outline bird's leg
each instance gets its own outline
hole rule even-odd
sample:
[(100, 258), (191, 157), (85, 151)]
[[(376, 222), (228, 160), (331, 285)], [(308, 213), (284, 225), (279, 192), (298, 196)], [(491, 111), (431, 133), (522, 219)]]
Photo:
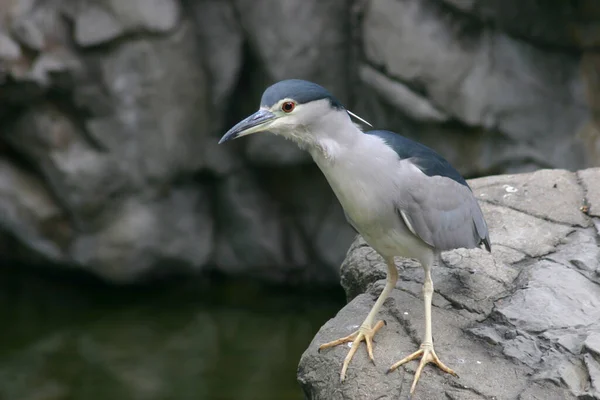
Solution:
[(400, 366), (408, 362), (420, 357), (421, 359), (416, 371), (410, 391), (413, 395), (417, 383), (419, 379), (424, 366), (429, 363), (433, 363), (439, 367), (444, 372), (457, 376), (455, 372), (440, 361), (434, 350), (432, 335), (431, 308), (433, 289), (433, 284), (430, 272), (430, 265), (423, 264), (425, 271), (425, 279), (423, 289), (425, 308), (425, 332), (424, 339), (419, 350), (399, 361), (390, 367), (388, 372), (392, 372)]
[(323, 344), (319, 347), (319, 351), (344, 343), (351, 342), (351, 347), (343, 363), (340, 375), (340, 380), (344, 382), (347, 369), (350, 362), (357, 350), (362, 339), (366, 342), (368, 357), (374, 362), (372, 346), (372, 340), (375, 334), (380, 328), (384, 326), (384, 321), (378, 321), (373, 327), (373, 322), (380, 308), (396, 284), (398, 277), (398, 273), (393, 258), (386, 260), (387, 268), (387, 274), (385, 287), (376, 301), (366, 318), (357, 331), (347, 336), (328, 343)]

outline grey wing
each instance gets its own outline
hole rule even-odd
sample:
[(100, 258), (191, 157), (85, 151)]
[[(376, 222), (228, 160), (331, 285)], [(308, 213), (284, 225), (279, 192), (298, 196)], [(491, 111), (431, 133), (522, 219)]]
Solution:
[(409, 190), (403, 191), (403, 198), (399, 199), (397, 206), (398, 213), (411, 232), (429, 245), (440, 250), (448, 250), (458, 248), (474, 248), (484, 244), (487, 250), (491, 251), (488, 229), (482, 212), (474, 196), (469, 188), (445, 177), (437, 176), (431, 176), (409, 186)]

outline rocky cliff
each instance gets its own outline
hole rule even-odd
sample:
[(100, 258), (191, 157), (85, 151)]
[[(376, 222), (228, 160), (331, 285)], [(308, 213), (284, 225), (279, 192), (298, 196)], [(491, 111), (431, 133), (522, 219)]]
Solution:
[[(434, 344), (439, 358), (461, 377), (456, 378), (443, 373), (433, 366), (426, 366), (416, 389), (413, 400), (484, 400), (534, 400), (600, 399), (600, 167), (572, 173), (562, 170), (541, 170), (534, 173), (495, 176), (469, 181), (488, 221), (493, 248), (491, 254), (481, 249), (451, 251), (443, 254), (443, 264), (433, 270), (434, 293), (432, 314)], [(359, 349), (351, 363), (344, 383), (339, 384), (339, 372), (348, 347), (344, 345), (317, 353), (319, 344), (350, 334), (361, 324), (384, 285), (386, 266), (382, 259), (359, 237), (351, 247), (342, 267), (342, 281), (349, 303), (319, 331), (300, 361), (298, 379), (308, 399), (407, 399), (417, 363), (412, 362), (389, 374), (385, 373), (391, 365), (417, 349), (423, 339), (424, 323), (422, 293), (423, 271), (418, 263), (397, 258), (400, 280), (378, 315), (388, 323), (376, 334), (374, 347), (375, 365), (370, 362), (364, 349)]]
[(332, 193), (308, 157), (291, 144), (265, 134), (221, 148), (216, 145), (219, 136), (238, 119), (255, 109), (265, 85), (290, 76), (313, 80), (329, 88), (344, 103), (378, 127), (392, 129), (433, 146), (469, 177), (545, 167), (576, 169), (600, 163), (598, 54), (600, 7), (591, 0), (546, 7), (535, 1), (459, 0), (309, 0), (305, 1), (185, 0), (10, 0), (0, 2), (0, 207), (1, 257), (44, 266), (54, 265), (87, 270), (114, 282), (128, 282), (158, 274), (177, 272), (194, 273), (215, 269), (228, 273), (247, 273), (275, 280), (302, 281), (337, 281), (338, 267), (353, 236)]

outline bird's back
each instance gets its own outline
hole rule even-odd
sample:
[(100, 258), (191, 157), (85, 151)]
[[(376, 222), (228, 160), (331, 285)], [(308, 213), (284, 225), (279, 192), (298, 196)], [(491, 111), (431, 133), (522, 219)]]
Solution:
[(413, 159), (415, 164), (428, 176), (442, 176), (453, 180), (468, 187), (469, 185), (459, 172), (444, 158), (432, 149), (420, 143), (403, 136), (390, 131), (382, 130), (374, 130), (365, 132), (365, 134), (376, 136), (385, 141), (398, 155), (402, 159)]
[(487, 250), (491, 250), (488, 228), (481, 210), (467, 182), (449, 162), (429, 147), (390, 131), (374, 130), (364, 134), (377, 137), (394, 150), (400, 160), (414, 165), (421, 173), (412, 169), (399, 169), (404, 175), (397, 197), (398, 213), (411, 232), (435, 249), (446, 250), (462, 247), (471, 248), (483, 244)]

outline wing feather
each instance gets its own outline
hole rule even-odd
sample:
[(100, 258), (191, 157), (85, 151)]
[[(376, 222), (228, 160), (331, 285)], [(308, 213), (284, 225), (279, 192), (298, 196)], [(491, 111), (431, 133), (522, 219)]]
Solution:
[(404, 192), (407, 197), (398, 203), (397, 209), (400, 216), (410, 231), (426, 243), (440, 250), (448, 250), (458, 248), (473, 248), (483, 244), (490, 250), (488, 231), (482, 212), (469, 187), (465, 186), (445, 177), (439, 176), (428, 177), (424, 175), (420, 182), (413, 184)]

